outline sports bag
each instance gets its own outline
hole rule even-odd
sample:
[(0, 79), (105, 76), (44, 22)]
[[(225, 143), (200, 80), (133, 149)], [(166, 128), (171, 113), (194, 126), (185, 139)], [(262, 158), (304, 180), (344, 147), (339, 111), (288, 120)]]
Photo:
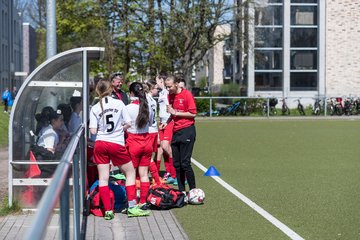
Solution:
[(109, 180), (109, 188), (113, 191), (114, 195), (115, 202), (114, 203), (114, 210), (115, 212), (119, 212), (125, 208), (127, 208), (128, 201), (127, 200), (125, 185), (125, 181), (126, 179), (124, 175), (120, 174), (115, 174), (117, 175), (110, 175)]
[[(105, 212), (104, 209), (103, 205), (101, 201), (99, 190), (99, 182), (98, 180), (94, 182), (90, 189), (89, 199), (90, 203), (90, 213), (91, 213), (96, 216), (103, 217)], [(111, 209), (114, 209), (114, 195), (113, 191), (110, 191), (110, 197)]]
[(183, 207), (186, 203), (185, 202), (185, 194), (182, 192), (178, 190), (172, 188), (166, 185), (162, 185), (160, 186), (154, 186), (150, 187), (147, 197), (147, 202), (151, 208), (164, 210), (172, 208), (179, 208)]

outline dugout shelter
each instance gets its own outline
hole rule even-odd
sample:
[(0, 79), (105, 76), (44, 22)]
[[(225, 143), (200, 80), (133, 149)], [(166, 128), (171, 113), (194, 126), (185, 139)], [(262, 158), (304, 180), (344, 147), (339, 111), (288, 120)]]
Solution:
[[(90, 61), (100, 60), (103, 56), (104, 52), (104, 48), (96, 47), (83, 47), (74, 49), (55, 55), (36, 68), (26, 79), (19, 90), (13, 105), (10, 116), (9, 127), (9, 144), (8, 179), (9, 205), (11, 206), (13, 201), (19, 202), (23, 209), (33, 209), (37, 206), (43, 192), (47, 185), (51, 182), (51, 178), (41, 178), (33, 174), (29, 173), (30, 166), (38, 164), (58, 164), (55, 159), (53, 162), (36, 162), (30, 161), (29, 154), (30, 146), (37, 143), (34, 135), (37, 122), (35, 118), (36, 114), (41, 112), (42, 108), (46, 106), (50, 106), (56, 110), (58, 105), (62, 103), (69, 103), (71, 98), (75, 92), (80, 93), (83, 99), (82, 121), (85, 126), (85, 133), (81, 143), (86, 147), (87, 126), (89, 103), (89, 73)], [(86, 152), (84, 147), (77, 151), (82, 151), (81, 157), (86, 159)]]

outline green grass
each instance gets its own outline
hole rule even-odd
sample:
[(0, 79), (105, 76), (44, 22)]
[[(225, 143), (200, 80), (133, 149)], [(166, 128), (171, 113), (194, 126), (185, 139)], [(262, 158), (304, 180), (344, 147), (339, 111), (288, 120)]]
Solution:
[(0, 206), (0, 216), (6, 216), (6, 215), (19, 213), (21, 210), (21, 208), (18, 202), (13, 202), (12, 206), (10, 207), (9, 208), (8, 201), (8, 197), (4, 197), (4, 198)]
[[(214, 165), (221, 174), (221, 178), (267, 211), (305, 239), (360, 239), (359, 225), (360, 219), (360, 189), (359, 133), (360, 127), (358, 121), (294, 120), (253, 120), (222, 120), (208, 121), (197, 121), (197, 137), (193, 157), (207, 167)], [(191, 239), (289, 239), (286, 235), (209, 177), (204, 177), (202, 172), (195, 166), (197, 185), (206, 192), (205, 204), (201, 206), (188, 206), (174, 211), (178, 219)]]
[(0, 111), (0, 147), (3, 147), (8, 145), (8, 136), (9, 118), (9, 114), (5, 113), (2, 111)]

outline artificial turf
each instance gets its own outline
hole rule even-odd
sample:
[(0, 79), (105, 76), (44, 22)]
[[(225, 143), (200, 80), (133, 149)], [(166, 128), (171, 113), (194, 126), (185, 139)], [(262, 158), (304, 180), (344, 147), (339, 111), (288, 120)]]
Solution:
[[(357, 225), (360, 221), (360, 177), (359, 120), (293, 120), (229, 120), (197, 121), (197, 139), (192, 157), (207, 167), (213, 164), (220, 173), (222, 179), (263, 208), (302, 237), (306, 239), (360, 239), (360, 229)], [(200, 206), (188, 206), (174, 211), (177, 217), (190, 239), (290, 239), (285, 234), (221, 186), (211, 178), (203, 176), (203, 172), (193, 164), (196, 174), (197, 185), (206, 192), (205, 204)]]

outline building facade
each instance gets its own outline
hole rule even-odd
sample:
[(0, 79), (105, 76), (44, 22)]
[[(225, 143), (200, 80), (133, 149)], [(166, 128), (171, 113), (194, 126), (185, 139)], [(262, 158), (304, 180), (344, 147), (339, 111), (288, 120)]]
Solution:
[(248, 6), (247, 11), (249, 18), (247, 41), (249, 47), (243, 58), (244, 63), (242, 67), (246, 84), (248, 96), (308, 97), (337, 96), (360, 96), (360, 71), (358, 67), (360, 60), (360, 45), (358, 41), (360, 34), (360, 25), (356, 24), (360, 19), (360, 2), (355, 0), (258, 0)]
[(1, 4), (0, 5), (0, 68), (0, 87), (1, 93), (6, 88), (11, 88), (15, 86), (19, 87), (21, 84), (21, 80), (18, 80), (15, 76), (15, 72), (22, 72), (22, 27), (21, 16), (15, 8), (13, 0), (0, 0)]
[(23, 23), (23, 47), (22, 45), (23, 51), (23, 71), (25, 76), (26, 73), (27, 77), (36, 67), (37, 50), (36, 39), (36, 33), (33, 27), (28, 23)]
[[(202, 85), (199, 81), (206, 81), (206, 86), (211, 92), (218, 91), (221, 85), (225, 83), (229, 83), (231, 80), (231, 73), (232, 69), (231, 60), (231, 49), (229, 43), (230, 38), (226, 40), (218, 42), (215, 46), (208, 51), (207, 52), (202, 60), (196, 67), (195, 74), (195, 79), (196, 85)], [(225, 36), (230, 35), (231, 31), (230, 25), (222, 25), (217, 27), (214, 34), (217, 36)]]

